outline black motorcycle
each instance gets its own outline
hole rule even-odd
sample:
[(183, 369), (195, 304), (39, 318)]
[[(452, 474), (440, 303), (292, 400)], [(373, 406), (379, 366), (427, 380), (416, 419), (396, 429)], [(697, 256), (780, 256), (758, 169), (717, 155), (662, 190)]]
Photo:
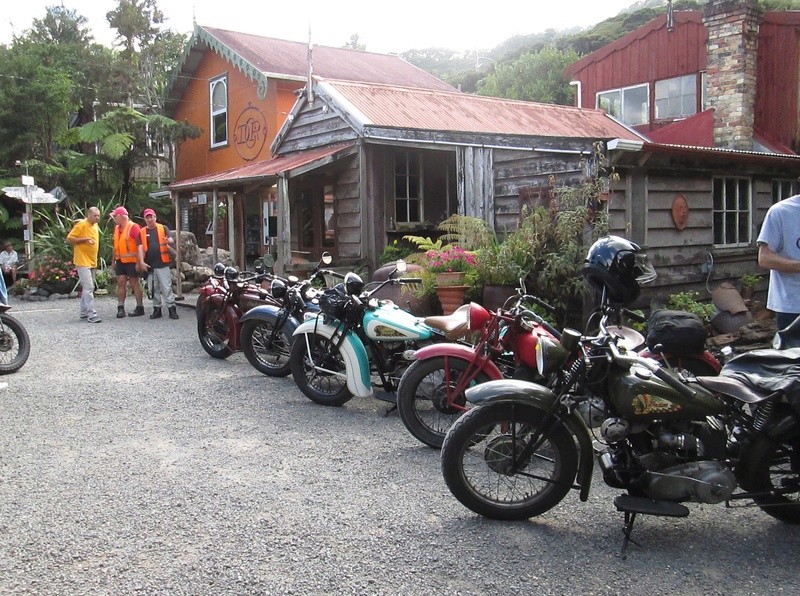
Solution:
[(26, 362), (30, 353), (30, 338), (22, 323), (6, 312), (11, 308), (8, 304), (0, 303), (0, 375), (13, 373), (19, 370)]

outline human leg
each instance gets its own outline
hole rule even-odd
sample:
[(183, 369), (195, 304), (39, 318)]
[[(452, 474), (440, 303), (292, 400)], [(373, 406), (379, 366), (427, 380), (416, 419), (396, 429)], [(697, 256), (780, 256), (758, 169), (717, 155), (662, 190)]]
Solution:
[(786, 313), (776, 312), (776, 325), (778, 330), (784, 329), (787, 327), (798, 317), (798, 313)]
[(93, 270), (88, 267), (77, 267), (77, 273), (82, 289), (80, 303), (80, 314), (81, 318), (87, 318), (96, 315), (94, 300), (94, 279)]

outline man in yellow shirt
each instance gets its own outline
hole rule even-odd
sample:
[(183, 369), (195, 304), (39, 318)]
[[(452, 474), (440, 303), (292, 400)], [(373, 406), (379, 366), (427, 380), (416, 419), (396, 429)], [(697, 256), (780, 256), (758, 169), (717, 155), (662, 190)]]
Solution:
[(99, 231), (98, 222), (101, 215), (98, 207), (88, 207), (86, 218), (75, 223), (66, 238), (67, 243), (73, 246), (73, 263), (75, 264), (82, 289), (80, 304), (80, 318), (92, 323), (102, 322), (95, 309), (94, 296), (94, 278), (97, 265), (99, 246)]

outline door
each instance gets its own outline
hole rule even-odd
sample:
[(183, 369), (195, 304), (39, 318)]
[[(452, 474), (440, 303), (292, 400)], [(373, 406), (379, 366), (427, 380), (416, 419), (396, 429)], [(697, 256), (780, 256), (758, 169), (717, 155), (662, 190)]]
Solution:
[(316, 263), (324, 250), (336, 254), (335, 224), (336, 220), (335, 207), (335, 199), (332, 185), (325, 185), (321, 183), (307, 186), (298, 190), (295, 203), (298, 207), (298, 222), (299, 226), (298, 245), (300, 256)]

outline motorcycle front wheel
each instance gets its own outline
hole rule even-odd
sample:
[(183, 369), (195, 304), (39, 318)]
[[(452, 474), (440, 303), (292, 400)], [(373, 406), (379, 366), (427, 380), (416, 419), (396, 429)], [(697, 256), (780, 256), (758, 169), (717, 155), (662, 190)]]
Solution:
[(538, 437), (529, 455), (526, 449), (543, 416), (542, 410), (519, 403), (497, 403), (473, 408), (455, 421), (443, 442), (441, 465), (444, 479), (451, 493), (465, 506), (479, 515), (500, 520), (522, 520), (542, 514), (558, 504), (569, 491), (576, 475), (578, 464), (578, 452), (573, 438), (563, 425), (557, 424)]
[(748, 473), (742, 484), (750, 492), (758, 493), (753, 499), (765, 513), (785, 523), (796, 524), (800, 523), (800, 442), (797, 438), (787, 442), (778, 442), (764, 437), (755, 441), (748, 456)]
[[(415, 362), (402, 374), (397, 393), (397, 406), (400, 417), (406, 427), (413, 436), (423, 443), (434, 448), (441, 448), (446, 433), (453, 424), (469, 407), (463, 392), (456, 396), (451, 396), (452, 390), (467, 369), (470, 363), (462, 359), (453, 357), (436, 357)], [(483, 372), (470, 381), (469, 386), (488, 381), (489, 377)]]
[(285, 328), (275, 333), (275, 321), (259, 320), (248, 320), (242, 326), (242, 349), (247, 359), (254, 368), (265, 375), (276, 377), (285, 377), (291, 372), (290, 363), (290, 348), (292, 341), (291, 336), (287, 335)]
[(228, 332), (227, 325), (221, 312), (221, 306), (208, 300), (203, 303), (202, 307), (197, 310), (197, 329), (200, 342), (203, 348), (210, 356), (220, 359), (226, 359), (235, 351), (227, 345), (228, 337)]
[(4, 313), (0, 313), (0, 375), (5, 374), (9, 374), (17, 371), (24, 365), (28, 358), (30, 353), (30, 338), (25, 328), (17, 319)]
[(319, 404), (329, 406), (341, 406), (353, 397), (346, 385), (346, 365), (340, 352), (328, 338), (312, 333), (308, 333), (295, 337), (290, 350), (290, 368), (295, 382), (302, 392), (312, 401)]

